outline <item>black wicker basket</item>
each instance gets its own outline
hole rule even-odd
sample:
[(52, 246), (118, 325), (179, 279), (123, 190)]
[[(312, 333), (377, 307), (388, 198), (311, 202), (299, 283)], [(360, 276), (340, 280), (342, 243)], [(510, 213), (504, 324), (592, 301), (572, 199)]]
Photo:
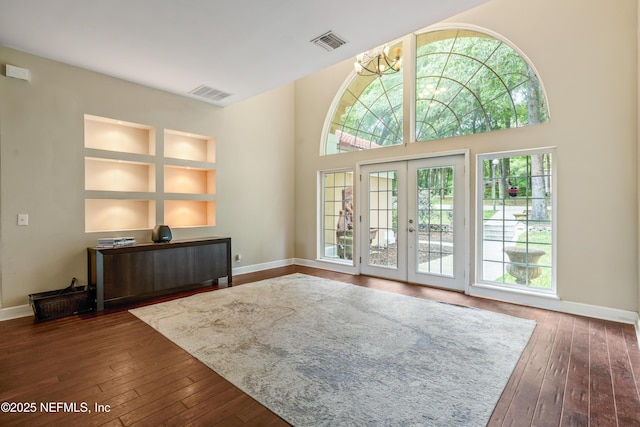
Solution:
[(64, 289), (32, 294), (29, 295), (30, 303), (33, 309), (37, 321), (51, 320), (75, 314), (88, 312), (93, 310), (93, 306), (92, 289), (88, 287), (72, 287)]

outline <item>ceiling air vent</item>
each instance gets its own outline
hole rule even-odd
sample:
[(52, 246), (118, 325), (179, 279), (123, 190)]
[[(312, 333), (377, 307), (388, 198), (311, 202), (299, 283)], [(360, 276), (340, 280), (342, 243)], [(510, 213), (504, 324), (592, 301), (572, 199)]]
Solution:
[(311, 40), (311, 44), (312, 43), (323, 48), (328, 51), (334, 50), (343, 45), (347, 43), (347, 42), (337, 35), (331, 31), (326, 33)]
[(190, 91), (189, 94), (191, 94), (211, 100), (216, 101), (220, 101), (232, 95), (232, 94), (204, 85), (201, 85), (196, 88)]

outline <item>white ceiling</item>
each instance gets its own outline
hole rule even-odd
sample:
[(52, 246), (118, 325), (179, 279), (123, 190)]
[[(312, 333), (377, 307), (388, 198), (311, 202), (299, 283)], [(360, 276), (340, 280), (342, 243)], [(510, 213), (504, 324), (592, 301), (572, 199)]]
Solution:
[[(261, 93), (352, 57), (361, 52), (393, 40), (483, 3), (489, 0), (396, 0), (383, 2), (376, 0), (326, 0), (322, 1), (294, 0), (0, 0), (0, 45), (185, 96), (199, 85), (206, 85), (233, 95), (215, 104), (226, 106)], [(331, 30), (349, 43), (330, 52), (310, 43), (312, 39)]]

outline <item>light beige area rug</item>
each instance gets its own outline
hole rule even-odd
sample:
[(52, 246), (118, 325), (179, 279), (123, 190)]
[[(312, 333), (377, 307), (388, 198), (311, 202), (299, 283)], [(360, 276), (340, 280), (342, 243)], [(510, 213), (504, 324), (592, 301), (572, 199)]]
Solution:
[(535, 326), (535, 322), (500, 314), (384, 292), (301, 274), (293, 274), (135, 309), (131, 312), (287, 421), (296, 426), (385, 426), (389, 425), (462, 426), (482, 426), (486, 424)]

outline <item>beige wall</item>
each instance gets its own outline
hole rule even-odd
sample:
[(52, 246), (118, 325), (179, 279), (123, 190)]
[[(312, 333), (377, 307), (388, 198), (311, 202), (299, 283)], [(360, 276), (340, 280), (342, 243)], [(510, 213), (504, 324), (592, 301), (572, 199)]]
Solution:
[[(638, 274), (638, 198), (636, 118), (637, 113), (636, 0), (620, 0), (615, 7), (603, 2), (574, 0), (526, 2), (495, 0), (452, 18), (449, 23), (477, 25), (501, 35), (521, 49), (538, 70), (547, 93), (551, 116), (549, 124), (356, 153), (319, 157), (320, 137), (325, 119), (334, 97), (353, 68), (349, 60), (296, 82), (296, 210), (295, 251), (297, 257), (312, 260), (316, 258), (315, 248), (316, 170), (354, 166), (358, 160), (389, 158), (468, 148), (471, 154), (471, 188), (475, 190), (475, 156), (480, 153), (550, 146), (557, 146), (557, 220), (558, 251), (557, 272), (558, 294), (563, 300), (638, 312), (639, 303)], [(471, 248), (475, 247), (475, 228), (472, 220)], [(475, 254), (472, 248), (472, 282)]]
[[(219, 235), (232, 236), (233, 253), (243, 253), (242, 262), (233, 265), (239, 267), (293, 258), (293, 220), (294, 84), (288, 85), (226, 109), (134, 84), (0, 47), (0, 64), (10, 64), (30, 69), (32, 77), (30, 83), (0, 75), (0, 230), (1, 300), (3, 308), (26, 304), (30, 293), (66, 287), (73, 276), (86, 283), (86, 247), (95, 245), (97, 237), (122, 235), (118, 233), (84, 233), (84, 181), (83, 114), (89, 114), (153, 126), (158, 130), (166, 128), (216, 137), (217, 143), (217, 226), (173, 230), (174, 239)], [(150, 230), (125, 232), (140, 241), (150, 241)], [(17, 213), (29, 213), (29, 227), (17, 227)]]
[[(234, 267), (251, 266), (293, 258), (316, 259), (317, 170), (354, 167), (357, 161), (398, 157), (468, 148), (471, 154), (471, 186), (475, 188), (475, 155), (487, 152), (549, 146), (557, 146), (558, 182), (558, 293), (563, 300), (634, 311), (640, 306), (638, 240), (640, 224), (638, 217), (637, 62), (637, 0), (620, 0), (614, 8), (603, 2), (571, 0), (526, 3), (507, 0), (495, 0), (455, 17), (448, 22), (477, 25), (506, 37), (527, 55), (538, 70), (550, 101), (551, 122), (544, 125), (337, 156), (319, 157), (322, 127), (334, 96), (352, 70), (351, 60), (341, 63), (296, 82), (225, 109), (100, 75), (0, 47), (0, 64), (11, 64), (31, 69), (32, 79), (29, 83), (0, 75), (0, 239), (1, 295), (3, 308), (25, 304), (29, 293), (65, 287), (73, 276), (86, 283), (86, 250), (101, 234), (84, 233), (84, 180), (83, 117), (84, 113), (217, 137), (217, 227), (174, 230), (175, 239), (224, 234), (233, 237), (233, 252), (244, 256)], [(29, 227), (17, 227), (16, 216), (19, 212), (31, 215)], [(149, 230), (131, 233), (140, 241), (150, 241)], [(470, 248), (475, 246), (472, 222)]]

